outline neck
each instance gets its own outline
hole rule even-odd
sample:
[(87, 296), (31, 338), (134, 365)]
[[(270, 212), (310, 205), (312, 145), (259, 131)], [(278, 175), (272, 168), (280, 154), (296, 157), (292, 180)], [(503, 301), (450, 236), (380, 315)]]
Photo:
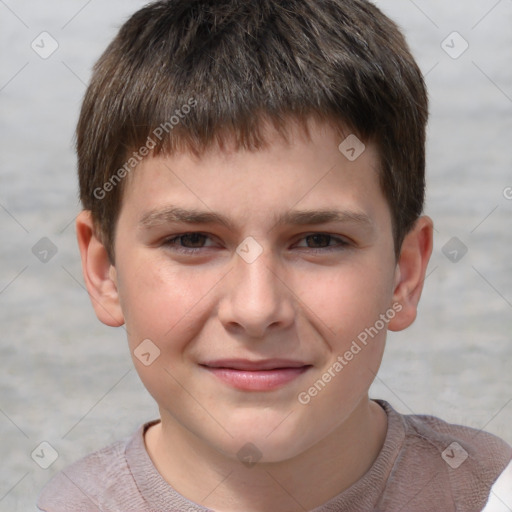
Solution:
[(242, 510), (249, 512), (262, 512), (270, 510), (282, 510), (302, 512), (318, 507), (350, 487), (368, 471), (377, 457), (383, 445), (387, 429), (387, 415), (380, 406), (366, 397), (358, 405), (346, 421), (315, 445), (291, 459), (273, 463), (259, 463), (252, 467), (243, 466), (239, 461), (226, 457), (163, 414), (162, 422), (147, 430), (145, 441), (148, 452), (156, 468), (165, 480), (178, 492), (190, 500), (220, 512), (232, 512)]

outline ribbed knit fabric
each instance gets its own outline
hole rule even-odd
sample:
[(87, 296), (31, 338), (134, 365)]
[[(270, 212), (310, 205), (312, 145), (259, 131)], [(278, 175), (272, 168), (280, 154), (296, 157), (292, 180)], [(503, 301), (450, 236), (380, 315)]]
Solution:
[[(383, 448), (369, 471), (351, 487), (318, 508), (313, 512), (476, 512), (481, 511), (487, 501), (491, 487), (512, 458), (512, 448), (494, 435), (466, 427), (452, 425), (432, 416), (400, 415), (385, 401), (377, 400), (387, 413), (388, 427)], [(117, 442), (82, 459), (56, 475), (42, 491), (38, 501), (38, 509), (47, 512), (205, 512), (210, 510), (187, 500), (166, 483), (155, 468), (145, 448), (144, 432), (155, 421), (142, 425), (130, 439)]]

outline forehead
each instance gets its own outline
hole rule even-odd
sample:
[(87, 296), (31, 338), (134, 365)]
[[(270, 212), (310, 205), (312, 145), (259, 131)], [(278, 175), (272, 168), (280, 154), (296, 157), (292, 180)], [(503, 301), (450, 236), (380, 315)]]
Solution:
[(144, 159), (130, 176), (123, 193), (122, 210), (130, 210), (146, 223), (157, 208), (172, 206), (221, 213), (225, 219), (231, 216), (240, 218), (272, 216), (274, 220), (296, 206), (303, 210), (317, 209), (321, 206), (332, 210), (336, 208), (351, 211), (356, 216), (376, 216), (385, 201), (379, 185), (379, 156), (374, 144), (362, 142), (347, 130), (341, 132), (329, 124), (311, 121), (305, 132), (301, 125), (290, 123), (285, 138), (267, 126), (266, 139), (268, 143), (258, 150), (239, 149), (232, 144), (210, 147), (199, 155), (184, 151)]

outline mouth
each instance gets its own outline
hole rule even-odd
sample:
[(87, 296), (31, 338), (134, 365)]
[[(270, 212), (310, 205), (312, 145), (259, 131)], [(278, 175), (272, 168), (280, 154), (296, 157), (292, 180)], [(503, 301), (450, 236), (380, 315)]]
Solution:
[(232, 359), (230, 360), (218, 360), (200, 364), (200, 366), (226, 384), (237, 389), (247, 391), (269, 391), (282, 387), (291, 382), (309, 370), (313, 366), (300, 361), (281, 359), (271, 359), (255, 361), (240, 359)]

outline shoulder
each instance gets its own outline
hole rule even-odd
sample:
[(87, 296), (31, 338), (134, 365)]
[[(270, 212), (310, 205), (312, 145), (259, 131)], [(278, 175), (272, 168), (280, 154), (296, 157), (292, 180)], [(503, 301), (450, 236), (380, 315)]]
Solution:
[(393, 467), (392, 476), (388, 482), (388, 495), (406, 492), (414, 503), (412, 510), (424, 510), (424, 503), (436, 504), (429, 509), (454, 510), (454, 503), (458, 510), (481, 510), (488, 500), (493, 486), (512, 459), (512, 449), (505, 441), (494, 435), (477, 429), (449, 423), (437, 417), (426, 415), (403, 415), (398, 413), (387, 403), (380, 401), (388, 414), (399, 421), (403, 430), (403, 440)]
[[(40, 510), (47, 512), (62, 512), (72, 510), (76, 512), (88, 512), (104, 510), (103, 505), (115, 498), (115, 494), (121, 491), (126, 493), (135, 485), (125, 455), (127, 445), (131, 438), (116, 442), (83, 458), (69, 466), (54, 476), (43, 489), (39, 496), (37, 504)], [(140, 434), (140, 428), (135, 435)]]
[(512, 459), (512, 449), (505, 441), (490, 433), (465, 426), (449, 423), (437, 417), (428, 415), (404, 415), (403, 417), (406, 427), (406, 435), (412, 443), (420, 443), (429, 447), (436, 455), (440, 454), (445, 463), (451, 468), (459, 467), (467, 461), (477, 469), (493, 471), (498, 476)]

